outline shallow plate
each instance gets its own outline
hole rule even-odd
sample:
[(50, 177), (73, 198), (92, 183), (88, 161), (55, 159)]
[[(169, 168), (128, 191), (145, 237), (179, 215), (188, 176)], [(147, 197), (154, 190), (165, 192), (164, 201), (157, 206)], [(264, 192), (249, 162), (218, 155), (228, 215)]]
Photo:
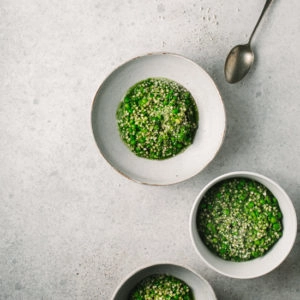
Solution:
[(165, 274), (173, 276), (185, 282), (192, 290), (195, 299), (216, 300), (215, 294), (212, 288), (208, 282), (202, 277), (190, 269), (182, 266), (168, 263), (164, 263), (145, 267), (134, 272), (122, 282), (113, 295), (112, 300), (121, 300), (128, 299), (130, 293), (139, 282), (143, 279), (149, 276), (159, 274)]
[[(119, 172), (132, 180), (142, 183), (154, 185), (165, 185), (177, 183), (186, 180), (200, 172), (214, 158), (222, 143), (225, 131), (225, 112), (223, 103), (219, 93), (213, 81), (209, 76), (200, 66), (188, 59), (175, 54), (163, 53), (156, 53), (135, 58), (122, 65), (110, 74), (97, 91), (92, 108), (92, 126), (95, 140), (104, 158)], [(149, 77), (164, 77), (176, 81), (190, 91), (196, 102), (199, 114), (199, 126), (192, 145), (181, 153), (171, 158), (163, 160), (151, 160), (138, 157), (130, 151), (120, 138), (116, 118), (116, 112), (119, 104), (129, 88), (138, 82)]]

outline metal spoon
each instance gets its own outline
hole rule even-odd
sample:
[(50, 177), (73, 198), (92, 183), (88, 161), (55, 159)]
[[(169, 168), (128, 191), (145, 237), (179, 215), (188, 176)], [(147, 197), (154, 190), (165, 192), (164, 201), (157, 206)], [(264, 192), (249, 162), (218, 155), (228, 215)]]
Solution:
[(251, 67), (253, 63), (254, 59), (254, 54), (251, 48), (250, 44), (256, 30), (262, 18), (270, 4), (271, 4), (272, 0), (266, 0), (265, 5), (257, 22), (247, 44), (239, 45), (235, 46), (230, 52), (227, 57), (224, 70), (225, 72), (225, 76), (226, 80), (230, 83), (235, 83), (239, 81), (247, 74)]

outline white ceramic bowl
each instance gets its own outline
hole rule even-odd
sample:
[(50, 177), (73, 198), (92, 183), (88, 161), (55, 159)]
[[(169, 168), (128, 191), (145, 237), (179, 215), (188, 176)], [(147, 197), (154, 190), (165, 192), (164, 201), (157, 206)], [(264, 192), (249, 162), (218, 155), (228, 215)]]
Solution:
[(190, 269), (182, 266), (168, 263), (163, 263), (145, 267), (135, 271), (126, 278), (119, 286), (116, 290), (111, 300), (124, 300), (128, 299), (130, 293), (139, 282), (145, 278), (152, 275), (161, 274), (165, 274), (173, 276), (185, 282), (192, 290), (195, 300), (205, 299), (206, 300), (216, 300), (215, 294), (212, 288), (208, 282), (202, 277)]
[[(192, 241), (197, 252), (207, 265), (216, 271), (224, 275), (234, 278), (239, 278), (243, 279), (259, 277), (271, 271), (280, 265), (290, 252), (294, 244), (297, 232), (297, 221), (295, 209), (289, 197), (283, 189), (276, 183), (270, 179), (262, 175), (251, 172), (242, 171), (238, 172), (231, 172), (218, 177), (210, 182), (201, 190), (194, 203), (190, 217), (190, 230)], [(236, 178), (239, 177), (250, 178), (266, 186), (273, 194), (277, 199), (283, 215), (283, 235), (278, 241), (264, 256), (245, 262), (237, 262), (227, 261), (217, 256), (208, 249), (202, 241), (198, 233), (196, 222), (196, 218), (200, 202), (207, 191), (218, 182), (231, 178)]]
[[(95, 96), (92, 108), (92, 127), (95, 140), (103, 156), (117, 171), (136, 182), (154, 185), (165, 185), (177, 183), (186, 180), (200, 172), (215, 156), (222, 144), (225, 132), (225, 112), (223, 102), (214, 82), (200, 66), (190, 60), (179, 55), (166, 53), (158, 53), (138, 57), (127, 62), (119, 67), (109, 75), (99, 88)], [(152, 77), (163, 77), (177, 82), (190, 91), (196, 102), (199, 115), (199, 124), (193, 143), (186, 150), (172, 158), (161, 160), (152, 160), (138, 157), (130, 151), (120, 138), (116, 120), (116, 110), (129, 88), (140, 81)]]

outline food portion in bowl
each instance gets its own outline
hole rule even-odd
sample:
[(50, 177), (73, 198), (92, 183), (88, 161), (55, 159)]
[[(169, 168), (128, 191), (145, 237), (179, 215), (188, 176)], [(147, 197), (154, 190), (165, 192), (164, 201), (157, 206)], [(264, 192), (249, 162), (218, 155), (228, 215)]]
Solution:
[(172, 157), (183, 151), (192, 144), (198, 127), (198, 110), (194, 99), (189, 91), (181, 85), (174, 81), (164, 78), (148, 78), (137, 83), (129, 89), (118, 107), (116, 114), (118, 127), (121, 138), (131, 151), (140, 157), (159, 160)]
[(186, 300), (193, 300), (194, 298), (190, 287), (186, 283), (179, 279), (173, 276), (164, 274), (157, 274), (155, 275), (151, 275), (145, 278), (137, 284), (135, 288), (131, 292), (128, 300), (173, 300), (177, 299)]
[(252, 179), (246, 178), (230, 178), (222, 181), (213, 186), (206, 192), (201, 201), (198, 210), (196, 219), (198, 232), (203, 242), (210, 250), (223, 259), (238, 262), (251, 260), (266, 254), (282, 236), (283, 232), (282, 214), (277, 200), (271, 192), (262, 184)]
[(189, 268), (171, 263), (161, 263), (147, 266), (135, 271), (126, 278), (119, 286), (114, 293), (112, 297), (113, 300), (149, 300), (149, 299), (153, 300), (161, 299), (159, 300), (183, 299), (187, 300), (196, 299), (216, 300), (215, 294), (209, 283), (202, 277)]

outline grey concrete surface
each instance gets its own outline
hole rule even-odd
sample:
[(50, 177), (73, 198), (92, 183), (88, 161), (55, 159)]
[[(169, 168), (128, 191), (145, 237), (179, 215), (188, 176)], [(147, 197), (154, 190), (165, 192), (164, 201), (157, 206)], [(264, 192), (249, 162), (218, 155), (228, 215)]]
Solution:
[[(192, 247), (188, 226), (189, 215), (194, 199), (202, 187), (214, 177), (233, 170), (255, 171), (270, 177), (281, 185), (289, 194), (300, 216), (300, 64), (300, 17), (300, 1), (275, 0), (253, 40), (256, 60), (251, 72), (242, 82), (232, 85), (225, 82), (223, 68), (226, 56), (233, 45), (246, 42), (264, 4), (263, 0), (246, 1), (242, 0), (172, 0), (126, 0), (46, 1), (30, 0), (0, 0), (0, 299), (109, 299), (117, 286), (127, 274), (144, 265), (164, 261), (186, 265), (198, 272), (210, 282), (220, 300), (261, 299), (299, 299), (300, 263), (300, 245), (298, 236), (291, 254), (276, 270), (260, 278), (249, 280), (230, 279), (210, 270), (200, 259)], [(138, 55), (158, 51), (166, 51), (181, 54), (195, 61), (209, 73), (216, 83), (224, 100), (227, 117), (227, 131), (223, 146), (215, 159), (204, 171), (187, 181), (172, 186), (158, 187), (139, 185), (121, 176), (101, 156), (93, 139), (90, 122), (91, 103), (98, 87), (108, 74), (120, 64)]]

